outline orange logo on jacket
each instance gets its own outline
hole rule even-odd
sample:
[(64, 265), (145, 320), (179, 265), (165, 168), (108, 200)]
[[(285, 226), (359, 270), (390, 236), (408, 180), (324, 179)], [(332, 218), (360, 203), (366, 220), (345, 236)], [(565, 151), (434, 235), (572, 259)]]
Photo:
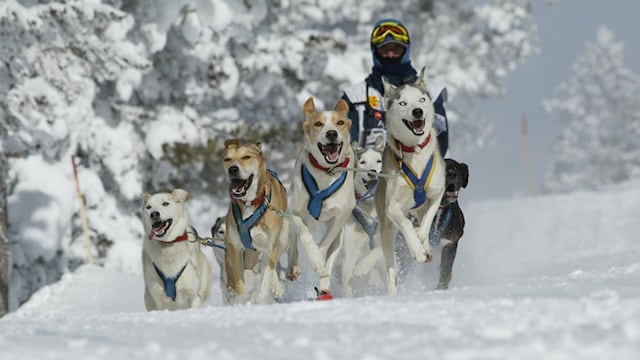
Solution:
[(375, 96), (368, 96), (368, 100), (370, 107), (375, 108), (379, 108), (380, 104), (378, 97), (374, 95)]

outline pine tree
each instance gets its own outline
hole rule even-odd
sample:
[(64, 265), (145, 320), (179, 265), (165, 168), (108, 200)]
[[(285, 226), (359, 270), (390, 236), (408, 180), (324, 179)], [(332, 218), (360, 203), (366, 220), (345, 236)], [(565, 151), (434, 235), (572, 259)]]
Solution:
[(613, 32), (605, 27), (600, 27), (594, 41), (587, 42), (585, 49), (573, 65), (573, 75), (567, 82), (560, 85), (556, 92), (558, 97), (544, 101), (545, 109), (549, 114), (553, 114), (566, 125), (555, 145), (555, 158), (552, 166), (545, 178), (544, 186), (549, 191), (569, 191), (577, 189), (595, 189), (604, 185), (616, 183), (630, 179), (640, 173), (640, 105), (637, 101), (640, 97), (640, 77), (624, 66), (623, 55), (624, 44), (616, 40)]

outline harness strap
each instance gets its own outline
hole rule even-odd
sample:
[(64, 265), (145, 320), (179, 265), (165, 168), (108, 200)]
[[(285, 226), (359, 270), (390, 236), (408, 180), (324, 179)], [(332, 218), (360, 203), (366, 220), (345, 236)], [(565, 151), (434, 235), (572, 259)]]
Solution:
[(175, 277), (168, 277), (157, 267), (155, 263), (152, 263), (158, 275), (162, 281), (164, 285), (165, 294), (169, 298), (174, 302), (177, 294), (176, 289), (176, 284), (178, 280), (187, 266), (187, 263), (185, 264)]
[(413, 189), (414, 201), (415, 203), (413, 209), (414, 209), (422, 205), (426, 200), (426, 190), (429, 185), (434, 172), (436, 159), (433, 153), (431, 155), (425, 169), (419, 179), (410, 165), (405, 163), (398, 155), (394, 153), (394, 159), (397, 169), (401, 170), (402, 175), (409, 186)]
[(371, 222), (367, 221), (367, 220), (361, 210), (356, 207), (352, 211), (352, 213), (355, 218), (362, 227), (369, 239), (369, 245), (372, 250), (375, 247), (374, 240), (378, 225), (378, 221), (372, 220)]
[(358, 205), (364, 201), (373, 198), (374, 195), (379, 182), (377, 179), (372, 182), (372, 184), (363, 195), (356, 194), (356, 205)]
[(303, 183), (310, 197), (308, 208), (309, 213), (318, 221), (322, 209), (323, 201), (328, 198), (338, 190), (344, 183), (347, 176), (347, 172), (343, 172), (342, 175), (327, 188), (320, 191), (315, 179), (304, 164), (302, 164), (301, 169)]
[[(449, 204), (444, 211), (444, 216), (438, 223), (434, 223), (430, 230), (429, 235), (429, 241), (431, 245), (435, 246), (439, 246), (444, 230), (447, 226), (451, 219), (452, 210)], [(444, 210), (439, 210), (442, 211)]]
[(252, 238), (250, 232), (251, 228), (257, 223), (267, 210), (271, 197), (271, 192), (270, 190), (265, 200), (257, 208), (254, 213), (250, 215), (247, 219), (243, 219), (241, 210), (239, 206), (236, 202), (232, 202), (232, 208), (233, 214), (243, 246), (247, 249), (252, 250), (256, 250), (252, 244)]

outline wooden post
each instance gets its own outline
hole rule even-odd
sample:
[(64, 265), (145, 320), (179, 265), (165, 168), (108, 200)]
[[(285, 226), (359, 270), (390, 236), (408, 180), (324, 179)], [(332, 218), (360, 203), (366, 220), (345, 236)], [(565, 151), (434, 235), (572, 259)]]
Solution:
[(88, 230), (88, 226), (86, 217), (84, 196), (81, 191), (78, 177), (77, 172), (77, 167), (75, 161), (75, 156), (72, 154), (71, 159), (73, 167), (74, 176), (79, 203), (80, 214), (87, 253), (87, 259), (89, 264), (93, 264), (93, 259), (92, 248), (89, 236)]
[(523, 114), (521, 119), (521, 123), (523, 139), (524, 153), (525, 161), (525, 165), (527, 170), (528, 186), (528, 192), (529, 196), (534, 195), (533, 175), (532, 166), (528, 136), (528, 128), (527, 119), (525, 115)]

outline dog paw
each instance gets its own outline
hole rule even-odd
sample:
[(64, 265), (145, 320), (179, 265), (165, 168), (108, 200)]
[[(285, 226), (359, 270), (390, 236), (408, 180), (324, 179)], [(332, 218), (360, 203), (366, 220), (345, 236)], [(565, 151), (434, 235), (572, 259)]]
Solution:
[(299, 267), (296, 265), (287, 271), (286, 278), (290, 281), (296, 281), (299, 275)]
[(430, 252), (426, 251), (424, 253), (418, 254), (414, 256), (413, 257), (416, 262), (421, 263), (426, 263), (431, 261), (432, 260), (432, 256)]

